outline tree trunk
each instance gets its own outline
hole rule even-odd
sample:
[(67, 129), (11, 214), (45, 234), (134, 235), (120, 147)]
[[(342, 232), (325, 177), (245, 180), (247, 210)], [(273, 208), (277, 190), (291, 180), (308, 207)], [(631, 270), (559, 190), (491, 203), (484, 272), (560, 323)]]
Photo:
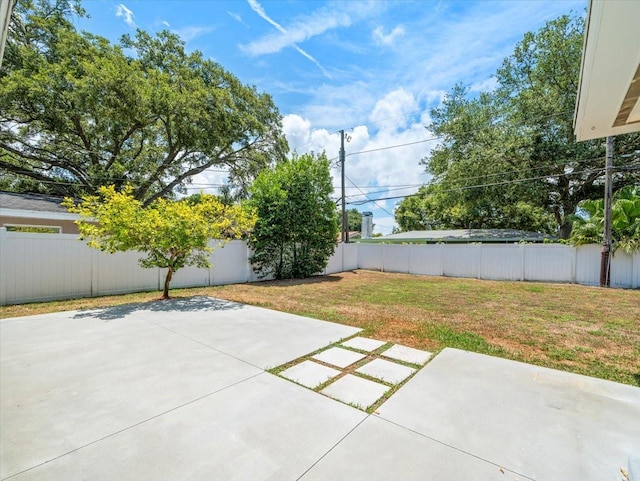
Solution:
[(170, 298), (169, 293), (169, 287), (172, 276), (174, 271), (173, 268), (169, 268), (166, 278), (165, 277), (164, 287), (162, 299), (168, 299)]
[(568, 239), (571, 233), (573, 224), (570, 222), (565, 222), (560, 226), (559, 233), (559, 237), (562, 239)]

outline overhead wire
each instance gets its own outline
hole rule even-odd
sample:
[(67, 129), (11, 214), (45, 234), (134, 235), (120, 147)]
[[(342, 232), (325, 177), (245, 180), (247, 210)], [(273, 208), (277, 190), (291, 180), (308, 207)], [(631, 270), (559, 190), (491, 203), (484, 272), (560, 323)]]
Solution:
[[(391, 213), (385, 208), (374, 200), (370, 199), (359, 187), (358, 189), (362, 194), (363, 195), (377, 206), (383, 211), (391, 216), (393, 216), (393, 214)], [(345, 178), (351, 183), (355, 186), (355, 183), (349, 178), (345, 175)]]
[[(556, 178), (569, 175), (587, 174), (590, 173), (602, 172), (606, 169), (603, 166), (602, 168), (590, 169), (568, 173), (564, 173), (552, 174), (528, 178), (522, 179), (516, 179), (498, 182), (477, 185), (456, 187), (454, 188), (442, 189), (438, 192), (452, 192), (505, 185), (520, 183), (538, 180), (542, 180), (555, 177)], [(403, 199), (422, 195), (420, 192), (401, 196), (392, 196), (373, 199), (369, 199), (361, 201), (346, 202), (350, 205), (359, 205), (384, 200), (392, 200)], [(614, 167), (614, 170), (640, 170), (640, 166), (628, 165), (630, 166), (624, 166)]]

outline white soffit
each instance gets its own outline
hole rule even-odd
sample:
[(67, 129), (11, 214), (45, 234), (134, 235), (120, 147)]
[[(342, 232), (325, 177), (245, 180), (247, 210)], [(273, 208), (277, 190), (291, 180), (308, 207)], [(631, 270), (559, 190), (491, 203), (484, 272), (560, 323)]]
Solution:
[(590, 0), (574, 126), (574, 131), (578, 141), (587, 140), (632, 132), (640, 131), (640, 0)]

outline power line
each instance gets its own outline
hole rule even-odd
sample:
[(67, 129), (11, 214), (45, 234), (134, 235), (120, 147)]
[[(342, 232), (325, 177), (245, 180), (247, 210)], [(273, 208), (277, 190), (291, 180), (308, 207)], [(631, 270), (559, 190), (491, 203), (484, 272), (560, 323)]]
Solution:
[[(498, 182), (444, 189), (443, 189), (438, 192), (452, 192), (468, 190), (479, 188), (491, 187), (505, 185), (520, 183), (551, 178), (557, 178), (565, 176), (602, 172), (606, 169), (603, 168), (589, 169), (567, 173), (550, 174), (542, 176)], [(394, 200), (423, 195), (420, 193), (415, 193), (401, 196), (393, 196), (374, 199), (370, 199), (361, 201), (348, 202), (349, 205), (359, 205), (382, 200)], [(615, 167), (614, 170), (640, 170), (640, 166), (622, 166), (620, 167)]]
[[(367, 150), (350, 153), (345, 155), (348, 156), (359, 155), (365, 153), (387, 150), (428, 142), (445, 138), (448, 135), (438, 135), (423, 140), (405, 143)], [(490, 123), (486, 125), (460, 133), (464, 135), (478, 132), (485, 129), (496, 128), (495, 124)], [(550, 114), (538, 117), (536, 120), (542, 120), (563, 115), (573, 110), (566, 110), (564, 111), (560, 111)], [(519, 125), (513, 125), (516, 127), (529, 125), (523, 123)], [(339, 158), (335, 157), (329, 160), (330, 162)], [(530, 118), (528, 122), (532, 122)]]
[[(391, 213), (382, 206), (376, 202), (376, 201), (369, 198), (362, 190), (358, 188), (358, 189), (361, 193), (363, 195), (377, 206), (386, 213), (392, 216), (394, 215)], [(345, 178), (351, 183), (355, 186), (355, 185), (345, 174)]]
[[(493, 177), (504, 176), (511, 174), (542, 170), (557, 167), (565, 166), (569, 164), (569, 162), (574, 162), (578, 164), (591, 161), (604, 159), (605, 158), (600, 156), (584, 159), (570, 160), (564, 163), (557, 163), (553, 165), (540, 166), (523, 169), (515, 169), (507, 171), (498, 172), (468, 177), (464, 177), (460, 180), (467, 181), (477, 179), (484, 179)], [(369, 192), (366, 194), (371, 195), (377, 193), (389, 192), (395, 190), (400, 190), (424, 186), (426, 184), (407, 184), (403, 186), (396, 186), (399, 188), (389, 188), (374, 192)], [(621, 171), (628, 170), (634, 170), (635, 166), (620, 166), (615, 168)], [(576, 173), (574, 172), (566, 172), (564, 173), (555, 175), (571, 175)], [(370, 188), (383, 187), (385, 186), (365, 186)], [(359, 196), (355, 194), (353, 195), (347, 195), (346, 198)], [(387, 186), (390, 187), (397, 187), (395, 186)]]

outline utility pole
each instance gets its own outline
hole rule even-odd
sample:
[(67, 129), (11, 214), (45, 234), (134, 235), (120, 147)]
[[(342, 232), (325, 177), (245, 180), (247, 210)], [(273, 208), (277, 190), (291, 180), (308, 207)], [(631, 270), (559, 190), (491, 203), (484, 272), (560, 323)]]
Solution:
[(613, 137), (609, 135), (606, 139), (605, 184), (604, 209), (604, 227), (603, 244), (601, 254), (600, 287), (610, 287), (610, 270), (611, 248), (611, 237), (612, 223), (611, 218), (612, 196), (612, 179), (613, 157)]
[(344, 130), (340, 130), (341, 138), (341, 146), (339, 154), (341, 165), (341, 179), (342, 201), (342, 234), (341, 238), (344, 243), (349, 243), (348, 221), (346, 209), (345, 184), (345, 152), (344, 145), (345, 135)]

